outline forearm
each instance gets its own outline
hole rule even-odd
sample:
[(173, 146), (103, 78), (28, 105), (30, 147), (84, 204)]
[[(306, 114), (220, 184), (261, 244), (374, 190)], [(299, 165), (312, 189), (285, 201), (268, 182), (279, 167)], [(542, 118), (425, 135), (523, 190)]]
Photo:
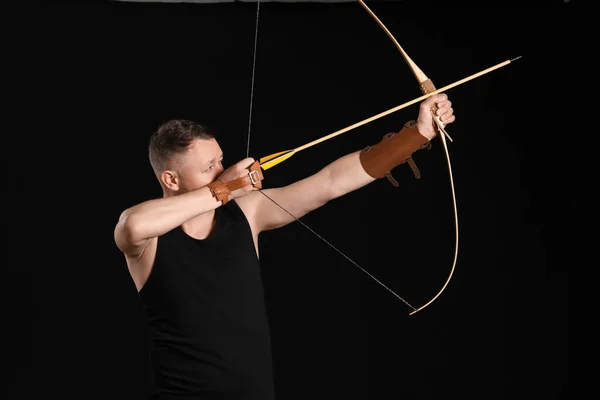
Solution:
[(324, 168), (324, 170), (329, 178), (330, 182), (329, 186), (330, 190), (329, 198), (332, 199), (339, 197), (365, 186), (376, 179), (367, 174), (360, 161), (360, 151), (356, 151), (340, 158), (336, 160)]
[(124, 211), (121, 216), (119, 223), (126, 232), (130, 242), (133, 243), (146, 239), (159, 236), (173, 229), (187, 221), (199, 215), (217, 208), (222, 203), (215, 199), (209, 189), (206, 187), (183, 194), (171, 197), (154, 199), (136, 205)]
[(420, 133), (415, 122), (410, 120), (399, 132), (386, 134), (380, 142), (359, 151), (354, 152), (335, 161), (326, 168), (330, 181), (328, 185), (331, 189), (330, 198), (335, 198), (362, 187), (388, 174), (392, 169), (408, 160), (414, 152), (430, 145), (429, 139)]

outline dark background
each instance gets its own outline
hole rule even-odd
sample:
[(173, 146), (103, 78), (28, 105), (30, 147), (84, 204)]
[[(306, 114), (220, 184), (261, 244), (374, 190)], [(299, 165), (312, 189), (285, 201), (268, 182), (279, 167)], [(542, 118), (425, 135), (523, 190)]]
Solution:
[[(458, 204), (459, 242), (458, 264), (448, 287), (433, 304), (411, 317), (409, 308), (297, 222), (261, 236), (260, 250), (273, 337), (278, 399), (361, 397), (365, 398), (568, 399), (568, 280), (578, 199), (568, 162), (576, 133), (568, 130), (568, 101), (574, 81), (569, 67), (585, 16), (574, 2), (547, 2), (546, 7), (499, 2), (485, 7), (459, 3), (373, 2), (369, 5), (438, 88), (511, 58), (523, 55), (518, 61), (448, 91), (458, 120), (447, 128), (455, 142), (448, 142)], [(33, 392), (68, 399), (145, 399), (149, 377), (145, 315), (123, 258), (113, 242), (113, 228), (122, 209), (161, 194), (147, 159), (147, 139), (162, 121), (173, 118), (191, 118), (217, 129), (227, 166), (245, 157), (249, 125), (256, 4), (70, 3), (48, 5), (20, 27), (34, 28), (25, 45), (13, 44), (22, 61), (27, 87), (20, 94), (32, 104), (27, 130), (41, 132), (32, 138), (44, 161), (40, 172), (52, 178), (38, 182), (45, 196), (51, 192), (52, 204), (43, 214), (51, 219), (35, 230), (46, 251), (26, 240), (21, 255), (43, 258), (31, 268), (14, 268), (27, 289), (18, 293), (25, 304), (34, 305), (30, 314), (13, 311), (15, 326), (33, 326), (32, 346), (18, 346), (32, 335), (17, 335), (5, 354), (14, 376), (7, 388), (7, 399), (39, 398)], [(414, 77), (392, 42), (358, 3), (261, 3), (250, 137), (250, 155), (256, 158), (298, 146), (422, 95)], [(431, 150), (414, 154), (423, 178), (414, 180), (407, 165), (394, 170), (399, 189), (382, 180), (330, 203), (302, 219), (310, 227), (416, 307), (428, 302), (442, 287), (452, 267), (455, 239), (450, 181), (443, 146), (438, 139)], [(416, 104), (306, 150), (265, 173), (265, 188), (288, 184), (318, 171), (336, 158), (373, 143), (418, 115)]]

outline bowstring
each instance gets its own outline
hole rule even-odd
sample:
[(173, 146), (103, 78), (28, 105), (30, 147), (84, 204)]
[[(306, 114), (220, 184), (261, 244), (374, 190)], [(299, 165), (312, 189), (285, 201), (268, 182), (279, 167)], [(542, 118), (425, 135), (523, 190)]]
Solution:
[[(338, 253), (376, 282), (413, 310), (416, 311), (416, 308), (383, 283), (348, 256), (303, 222), (269, 196), (260, 188), (258, 191), (282, 210), (289, 215), (295, 220)], [(256, 60), (258, 36), (260, 5), (260, 0), (257, 0), (257, 4), (255, 30), (252, 70), (250, 100), (248, 126), (247, 147), (246, 159), (250, 154), (250, 144), (252, 117), (252, 112), (254, 92), (255, 82)]]
[(249, 113), (248, 130), (247, 141), (247, 149), (246, 158), (248, 158), (250, 153), (250, 138), (251, 134), (252, 112), (253, 103), (254, 87), (255, 78), (256, 60), (257, 47), (258, 35), (259, 21), (260, 5), (260, 0), (257, 0), (256, 20), (255, 25), (255, 35), (254, 40), (253, 59), (252, 67), (251, 88), (250, 98)]

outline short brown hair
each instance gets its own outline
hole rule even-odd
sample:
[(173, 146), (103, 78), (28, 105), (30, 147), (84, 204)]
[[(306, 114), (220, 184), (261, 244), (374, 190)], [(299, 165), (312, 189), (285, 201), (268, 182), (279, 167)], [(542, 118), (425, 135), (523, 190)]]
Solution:
[(173, 119), (165, 122), (151, 135), (149, 142), (149, 156), (150, 162), (156, 174), (160, 174), (164, 169), (167, 163), (173, 156), (184, 152), (195, 139), (210, 139), (215, 138), (216, 134), (213, 130), (199, 123), (190, 120), (182, 119)]

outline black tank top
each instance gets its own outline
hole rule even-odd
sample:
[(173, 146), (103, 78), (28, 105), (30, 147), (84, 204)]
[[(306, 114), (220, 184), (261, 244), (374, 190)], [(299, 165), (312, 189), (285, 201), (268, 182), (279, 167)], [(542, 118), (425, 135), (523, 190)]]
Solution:
[(249, 225), (243, 213), (235, 201), (231, 201), (215, 210), (216, 224), (212, 233), (204, 240), (193, 239), (179, 227), (159, 237), (155, 261), (151, 274), (139, 294), (147, 312), (151, 349), (151, 365), (153, 372), (154, 399), (251, 399), (274, 400), (271, 343), (259, 263)]

